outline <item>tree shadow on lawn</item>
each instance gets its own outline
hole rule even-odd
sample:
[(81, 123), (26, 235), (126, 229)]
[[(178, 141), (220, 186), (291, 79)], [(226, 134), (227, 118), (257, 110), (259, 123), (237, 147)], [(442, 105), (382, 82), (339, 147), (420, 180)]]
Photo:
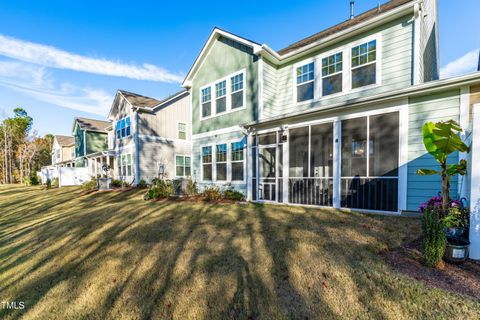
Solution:
[(347, 214), (330, 210), (251, 204), (196, 204), (168, 202), (143, 202), (138, 193), (124, 194), (106, 193), (80, 197), (80, 204), (67, 210), (63, 216), (54, 218), (21, 235), (36, 244), (27, 243), (21, 250), (27, 253), (1, 266), (7, 273), (19, 266), (19, 271), (5, 284), (0, 284), (0, 290), (27, 302), (27, 309), (12, 311), (0, 310), (0, 315), (16, 318), (24, 314), (47, 318), (63, 318), (66, 314), (89, 318), (202, 318), (206, 319), (309, 318), (337, 318), (370, 316), (374, 318), (388, 318), (392, 316), (385, 309), (386, 304), (401, 306), (403, 297), (378, 257), (378, 252), (403, 240), (399, 234), (415, 237), (418, 221), (398, 218)]

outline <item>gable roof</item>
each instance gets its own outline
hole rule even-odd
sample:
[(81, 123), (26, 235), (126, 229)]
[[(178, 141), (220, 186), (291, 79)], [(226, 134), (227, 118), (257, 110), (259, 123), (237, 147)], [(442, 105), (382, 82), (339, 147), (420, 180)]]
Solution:
[(159, 104), (160, 102), (159, 100), (149, 97), (134, 93), (123, 90), (118, 90), (131, 105), (137, 107), (144, 107), (151, 108)]
[(254, 52), (261, 50), (261, 45), (258, 43), (219, 28), (215, 27), (212, 31), (208, 39), (204, 45), (201, 51), (194, 62), (185, 79), (182, 85), (184, 87), (189, 87), (191, 84), (191, 79), (198, 69), (199, 66), (211, 48), (214, 42), (221, 36), (227, 38), (244, 45), (252, 48)]
[(88, 131), (105, 132), (107, 128), (111, 125), (111, 123), (107, 121), (98, 120), (94, 119), (90, 119), (81, 117), (76, 117), (74, 123), (74, 127), (76, 122), (82, 130)]
[(382, 14), (392, 10), (404, 4), (415, 1), (416, 0), (392, 0), (373, 9), (367, 11), (361, 14), (334, 26), (317, 33), (313, 35), (296, 42), (278, 51), (279, 54), (282, 55), (286, 54), (311, 44), (342, 31), (366, 21), (371, 19)]
[(63, 147), (66, 146), (70, 146), (75, 144), (75, 140), (73, 136), (55, 135), (54, 137), (56, 140), (59, 146)]

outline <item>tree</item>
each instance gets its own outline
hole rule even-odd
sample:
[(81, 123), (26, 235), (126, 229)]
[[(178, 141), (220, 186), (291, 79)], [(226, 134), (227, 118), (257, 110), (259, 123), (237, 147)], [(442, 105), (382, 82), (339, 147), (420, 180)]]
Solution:
[(467, 163), (465, 160), (461, 160), (459, 164), (447, 164), (447, 160), (449, 155), (457, 151), (460, 152), (469, 152), (470, 150), (468, 146), (464, 143), (458, 135), (462, 130), (458, 123), (452, 120), (434, 123), (430, 122), (425, 123), (422, 128), (423, 140), (425, 147), (429, 154), (431, 154), (440, 165), (441, 171), (429, 169), (418, 169), (416, 174), (423, 175), (440, 175), (442, 180), (442, 208), (445, 213), (448, 207), (450, 187), (450, 178), (453, 176), (458, 174), (463, 175), (466, 173)]

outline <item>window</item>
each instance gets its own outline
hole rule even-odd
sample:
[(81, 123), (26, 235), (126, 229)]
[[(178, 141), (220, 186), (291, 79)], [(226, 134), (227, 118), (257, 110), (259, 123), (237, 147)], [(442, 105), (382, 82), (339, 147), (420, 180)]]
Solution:
[(218, 144), (220, 145), (216, 145), (216, 180), (219, 181), (226, 181), (227, 179), (227, 144)]
[(176, 176), (179, 177), (187, 177), (191, 175), (191, 158), (188, 156), (176, 156)]
[(201, 90), (201, 101), (202, 113), (202, 117), (209, 117), (211, 114), (211, 87), (208, 87)]
[(233, 109), (242, 107), (244, 103), (243, 102), (243, 73), (241, 73), (232, 77), (231, 78), (231, 108)]
[(342, 91), (342, 71), (343, 53), (341, 52), (322, 59), (322, 95), (325, 96), (332, 94), (337, 93)]
[(224, 81), (219, 82), (215, 85), (216, 93), (216, 114), (221, 113), (226, 111), (227, 104), (226, 101), (226, 90), (227, 92), (226, 84), (226, 80), (222, 80)]
[(202, 163), (203, 173), (202, 180), (207, 181), (213, 180), (212, 179), (212, 149), (211, 145), (206, 147), (202, 147)]
[(118, 120), (116, 124), (116, 131), (117, 139), (119, 139), (130, 136), (131, 132), (131, 125), (130, 118), (129, 116), (125, 118), (123, 118)]
[(234, 181), (243, 181), (244, 179), (244, 143), (242, 142), (235, 142), (231, 144), (231, 171), (232, 169), (231, 180)]
[(187, 139), (187, 124), (185, 123), (178, 123), (178, 139), (185, 140)]
[(310, 100), (314, 98), (314, 62), (312, 62), (296, 68), (296, 73), (297, 95), (297, 102), (300, 102)]
[(352, 88), (357, 88), (377, 83), (376, 82), (376, 56), (377, 48), (376, 39), (367, 43), (362, 44), (351, 49), (352, 61), (351, 60), (352, 68)]
[(130, 177), (133, 175), (132, 164), (132, 158), (131, 154), (125, 154), (127, 155), (123, 155), (119, 156), (117, 161), (118, 169), (119, 176), (124, 177)]

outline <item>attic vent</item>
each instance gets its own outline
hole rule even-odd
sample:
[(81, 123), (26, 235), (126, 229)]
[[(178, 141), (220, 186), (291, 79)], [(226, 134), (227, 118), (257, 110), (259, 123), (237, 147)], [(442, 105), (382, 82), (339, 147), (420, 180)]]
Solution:
[(356, 1), (352, 0), (350, 2), (350, 20), (354, 19), (354, 6), (355, 2)]

